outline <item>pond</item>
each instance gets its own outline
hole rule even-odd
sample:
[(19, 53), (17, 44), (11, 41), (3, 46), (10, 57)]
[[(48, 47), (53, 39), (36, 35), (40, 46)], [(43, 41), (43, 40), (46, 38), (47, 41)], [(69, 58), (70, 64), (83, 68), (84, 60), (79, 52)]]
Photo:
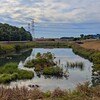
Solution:
[[(56, 57), (54, 61), (60, 64), (59, 65), (59, 66), (63, 68), (64, 72), (65, 71), (67, 70), (69, 75), (66, 77), (62, 76), (64, 77), (49, 77), (49, 76), (47, 77), (42, 75), (39, 77), (38, 77), (35, 72), (35, 77), (33, 79), (29, 80), (20, 80), (12, 82), (9, 84), (5, 86), (8, 86), (13, 87), (17, 85), (17, 86), (21, 87), (19, 86), (24, 86), (28, 87), (30, 85), (39, 85), (41, 89), (45, 91), (50, 90), (52, 90), (58, 87), (62, 89), (71, 89), (71, 90), (75, 88), (79, 83), (87, 82), (87, 81), (91, 83), (91, 85), (93, 81), (92, 74), (92, 63), (90, 61), (83, 58), (73, 53), (72, 49), (66, 48), (57, 48), (49, 49), (45, 48), (47, 49), (41, 48), (34, 48), (33, 50), (25, 53), (22, 53), (22, 55), (18, 55), (18, 57), (11, 57), (13, 58), (7, 62), (13, 61), (14, 62), (19, 62), (19, 68), (22, 69), (35, 71), (31, 68), (32, 69), (25, 68), (24, 69), (23, 64), (29, 60), (33, 59), (38, 52), (43, 53), (49, 52), (53, 53), (55, 57)], [(67, 61), (70, 62), (82, 62), (84, 63), (84, 67), (67, 67)], [(7, 61), (3, 63), (5, 63), (8, 61), (6, 60), (4, 61)], [(2, 57), (3, 61), (5, 60)], [(6, 57), (5, 59), (7, 59)], [(16, 60), (14, 59), (16, 58)], [(59, 62), (60, 60), (60, 63)]]

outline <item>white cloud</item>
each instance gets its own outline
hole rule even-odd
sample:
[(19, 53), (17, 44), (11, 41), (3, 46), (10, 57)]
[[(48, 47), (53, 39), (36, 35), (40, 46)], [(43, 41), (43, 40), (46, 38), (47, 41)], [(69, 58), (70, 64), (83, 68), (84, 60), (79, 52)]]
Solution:
[(100, 22), (100, 0), (0, 0), (0, 17), (4, 18), (3, 19), (3, 21), (12, 20), (16, 22), (21, 22), (26, 23), (30, 21), (30, 19), (34, 18), (36, 22), (46, 21), (55, 22), (70, 22), (68, 23), (77, 22)]

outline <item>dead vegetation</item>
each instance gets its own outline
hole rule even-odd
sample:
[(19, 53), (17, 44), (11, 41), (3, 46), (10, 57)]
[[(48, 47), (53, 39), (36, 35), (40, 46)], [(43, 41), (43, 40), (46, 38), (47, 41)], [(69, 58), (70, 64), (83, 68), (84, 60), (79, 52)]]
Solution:
[(89, 84), (87, 83), (83, 84), (85, 85), (79, 84), (76, 89), (72, 91), (62, 90), (58, 88), (51, 92), (50, 91), (44, 92), (43, 92), (38, 89), (31, 89), (29, 90), (28, 88), (24, 87), (19, 88), (19, 87), (12, 88), (8, 88), (0, 87), (0, 100), (100, 100), (100, 86), (93, 87), (89, 87)]
[(79, 45), (87, 49), (91, 49), (100, 51), (100, 40), (93, 40), (89, 41), (84, 41), (82, 42), (84, 43)]

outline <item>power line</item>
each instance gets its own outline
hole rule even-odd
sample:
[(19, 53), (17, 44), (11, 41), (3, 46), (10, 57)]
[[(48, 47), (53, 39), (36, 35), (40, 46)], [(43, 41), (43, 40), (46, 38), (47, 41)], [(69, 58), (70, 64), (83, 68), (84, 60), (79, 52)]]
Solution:
[(42, 27), (44, 26), (40, 26), (38, 27), (34, 27), (37, 29), (59, 29), (57, 30), (62, 29), (94, 29), (92, 28), (98, 29), (98, 27), (88, 27), (90, 28), (84, 27), (79, 27), (81, 28), (77, 27), (76, 28), (74, 27), (70, 28), (66, 27), (55, 27), (57, 26), (53, 27), (44, 27), (46, 26)]
[[(64, 33), (70, 32), (69, 33), (81, 33), (79, 32), (85, 33), (91, 33), (91, 32), (91, 30), (85, 31), (83, 32), (81, 29), (80, 31), (76, 30), (77, 31), (72, 30), (71, 32), (67, 31), (66, 29), (66, 31), (62, 30), (58, 31), (60, 30), (55, 31), (57, 30), (35, 30), (35, 32), (41, 32), (41, 33), (45, 32), (49, 33), (54, 32), (59, 33), (63, 32)], [(92, 33), (96, 33), (94, 32), (92, 32)]]
[(75, 24), (73, 25), (80, 24), (100, 24), (98, 21), (98, 23), (94, 22), (88, 23), (82, 23), (78, 22), (80, 23), (76, 22), (78, 23), (65, 22), (37, 22), (34, 24)]

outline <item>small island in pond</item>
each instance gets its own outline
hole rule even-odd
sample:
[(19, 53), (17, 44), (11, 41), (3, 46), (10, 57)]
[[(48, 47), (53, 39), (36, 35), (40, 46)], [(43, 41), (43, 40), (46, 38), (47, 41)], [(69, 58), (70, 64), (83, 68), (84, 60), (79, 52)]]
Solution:
[(59, 76), (63, 76), (63, 68), (59, 67), (54, 61), (55, 57), (54, 56), (51, 52), (46, 52), (48, 53), (42, 53), (44, 54), (38, 53), (37, 53), (36, 57), (31, 61), (29, 61), (23, 66), (29, 68), (34, 68), (34, 71), (38, 73), (39, 74), (46, 75)]

